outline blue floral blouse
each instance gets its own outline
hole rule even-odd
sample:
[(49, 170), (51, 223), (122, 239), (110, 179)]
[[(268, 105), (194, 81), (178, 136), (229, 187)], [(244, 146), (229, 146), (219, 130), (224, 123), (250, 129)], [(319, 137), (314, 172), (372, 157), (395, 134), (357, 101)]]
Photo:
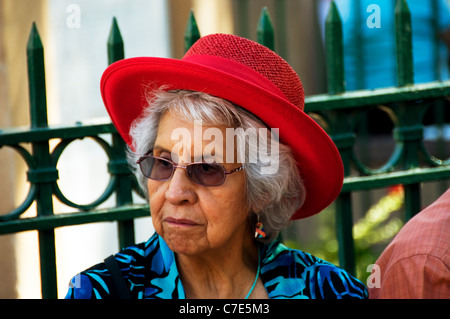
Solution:
[[(331, 298), (335, 299), (352, 298), (367, 298), (368, 294), (365, 286), (358, 280), (340, 268), (304, 252), (288, 248), (277, 240), (267, 245), (260, 245), (261, 267), (260, 274), (269, 298), (281, 299), (285, 298), (312, 299)], [(141, 299), (185, 299), (185, 293), (178, 272), (174, 254), (160, 236), (155, 233), (147, 242), (128, 247), (115, 255), (122, 275), (126, 282), (132, 298)], [(112, 278), (104, 262), (86, 270), (71, 279), (66, 299), (96, 299), (111, 298)]]

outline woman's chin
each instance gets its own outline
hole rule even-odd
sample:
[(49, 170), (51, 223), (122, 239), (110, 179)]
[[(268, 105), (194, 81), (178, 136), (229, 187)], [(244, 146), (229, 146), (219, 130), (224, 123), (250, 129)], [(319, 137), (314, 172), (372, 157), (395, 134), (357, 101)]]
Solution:
[(172, 232), (168, 234), (164, 234), (163, 238), (171, 250), (175, 253), (186, 255), (195, 255), (200, 253), (205, 250), (201, 248), (205, 245), (203, 245), (197, 241), (191, 236), (189, 236), (188, 232), (183, 231), (179, 232)]

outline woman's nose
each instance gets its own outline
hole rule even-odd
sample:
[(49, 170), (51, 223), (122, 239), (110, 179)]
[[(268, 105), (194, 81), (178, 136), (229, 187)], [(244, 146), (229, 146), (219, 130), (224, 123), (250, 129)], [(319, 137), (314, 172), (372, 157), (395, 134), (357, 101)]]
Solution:
[(186, 168), (182, 167), (177, 167), (174, 171), (172, 178), (168, 182), (168, 187), (165, 194), (166, 200), (175, 205), (190, 203), (195, 203), (197, 199), (196, 186), (189, 178), (186, 171)]

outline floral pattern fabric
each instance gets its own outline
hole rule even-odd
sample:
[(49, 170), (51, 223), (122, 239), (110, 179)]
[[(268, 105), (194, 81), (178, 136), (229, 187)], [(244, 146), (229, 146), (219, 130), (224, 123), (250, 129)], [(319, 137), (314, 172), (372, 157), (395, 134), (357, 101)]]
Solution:
[[(335, 299), (354, 298), (364, 299), (368, 296), (366, 287), (358, 280), (339, 267), (301, 251), (288, 248), (277, 240), (267, 245), (260, 244), (261, 267), (260, 274), (269, 298), (280, 299), (288, 298), (309, 299), (320, 299), (331, 298)], [(175, 260), (175, 256), (161, 237), (155, 233), (147, 242), (128, 247), (115, 255), (122, 275), (126, 282), (132, 298), (141, 299), (182, 299), (186, 298)], [(101, 299), (113, 297), (111, 275), (106, 267), (105, 263), (100, 263), (80, 273), (71, 280), (66, 298), (71, 299)]]

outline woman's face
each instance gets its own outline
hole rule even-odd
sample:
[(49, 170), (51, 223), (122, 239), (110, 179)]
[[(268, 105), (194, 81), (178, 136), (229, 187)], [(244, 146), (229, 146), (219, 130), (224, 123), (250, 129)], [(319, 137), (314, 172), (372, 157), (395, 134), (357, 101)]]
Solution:
[[(170, 180), (164, 181), (148, 180), (149, 201), (153, 224), (156, 231), (165, 241), (172, 251), (187, 255), (193, 255), (213, 251), (219, 249), (232, 249), (235, 244), (243, 244), (245, 238), (249, 236), (248, 217), (248, 210), (246, 202), (246, 187), (245, 175), (242, 170), (226, 176), (225, 182), (219, 186), (208, 187), (195, 184), (189, 178), (184, 168), (177, 168)], [(194, 135), (194, 123), (185, 121), (166, 113), (161, 118), (153, 152), (154, 156), (167, 158), (182, 166), (194, 161), (194, 157), (198, 156), (211, 141), (202, 139), (197, 132), (204, 127), (197, 126)], [(175, 134), (176, 141), (171, 137), (175, 129), (190, 133), (190, 138), (180, 138)], [(185, 152), (176, 158), (172, 158), (171, 154), (174, 149), (180, 149), (181, 142), (183, 150), (190, 150), (191, 157)], [(227, 171), (240, 167), (241, 163), (221, 163)], [(223, 151), (222, 158), (226, 159), (226, 149), (225, 144), (222, 150), (216, 150), (216, 154)], [(225, 127), (219, 128), (225, 137)]]

